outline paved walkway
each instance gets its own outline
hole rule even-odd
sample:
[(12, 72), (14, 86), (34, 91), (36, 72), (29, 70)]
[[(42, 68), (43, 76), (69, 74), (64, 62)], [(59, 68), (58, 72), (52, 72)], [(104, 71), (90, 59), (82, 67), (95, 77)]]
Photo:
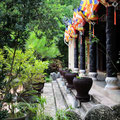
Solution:
[(57, 82), (55, 81), (50, 82), (52, 83), (45, 83), (45, 86), (44, 87), (42, 96), (46, 98), (47, 104), (45, 106), (45, 114), (49, 115), (53, 117), (55, 117), (56, 113), (56, 111), (62, 109), (66, 109), (68, 107), (64, 99), (64, 96), (62, 94), (62, 92), (61, 92)]
[(46, 98), (47, 104), (45, 104), (45, 114), (49, 115), (53, 117), (55, 117), (56, 111), (54, 97), (52, 87), (52, 83), (45, 83), (45, 86), (44, 87), (42, 96)]

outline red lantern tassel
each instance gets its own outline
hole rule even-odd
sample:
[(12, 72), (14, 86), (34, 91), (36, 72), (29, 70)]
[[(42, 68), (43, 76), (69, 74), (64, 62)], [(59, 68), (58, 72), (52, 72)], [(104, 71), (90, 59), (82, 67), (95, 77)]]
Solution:
[(116, 9), (114, 7), (114, 25), (116, 25)]

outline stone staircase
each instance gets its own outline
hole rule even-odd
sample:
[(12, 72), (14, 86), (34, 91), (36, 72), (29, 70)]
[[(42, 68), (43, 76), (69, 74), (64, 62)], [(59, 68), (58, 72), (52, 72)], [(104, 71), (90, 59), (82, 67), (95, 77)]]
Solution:
[(82, 119), (83, 119), (85, 115), (87, 112), (88, 111), (95, 105), (97, 104), (91, 100), (89, 101), (91, 102), (85, 102), (87, 103), (83, 102), (81, 103), (77, 100), (76, 99), (75, 94), (76, 96), (76, 91), (75, 90), (67, 89), (65, 85), (64, 85), (62, 80), (61, 79), (57, 79), (56, 81), (63, 97), (67, 107), (72, 106), (73, 107), (75, 112), (79, 114)]
[(115, 104), (119, 104), (119, 102), (116, 102), (112, 100), (107, 96), (101, 92), (102, 91), (96, 90), (96, 88), (94, 84), (90, 91), (89, 93), (90, 93), (91, 98), (89, 102), (84, 102), (80, 103), (80, 101), (76, 100), (75, 94), (76, 96), (76, 91), (71, 89), (67, 89), (67, 88), (64, 81), (60, 78), (56, 79), (58, 80), (53, 81), (50, 83), (46, 83), (45, 87), (44, 88), (43, 96), (45, 96), (47, 100), (47, 104), (48, 103), (45, 107), (46, 109), (45, 111), (49, 112), (49, 115), (53, 116), (54, 118), (55, 116), (56, 111), (60, 109), (65, 109), (70, 107), (68, 106), (72, 106), (73, 110), (78, 114), (79, 114), (82, 119), (83, 119), (86, 114), (90, 109), (96, 105), (101, 104), (109, 106), (109, 107), (115, 105)]

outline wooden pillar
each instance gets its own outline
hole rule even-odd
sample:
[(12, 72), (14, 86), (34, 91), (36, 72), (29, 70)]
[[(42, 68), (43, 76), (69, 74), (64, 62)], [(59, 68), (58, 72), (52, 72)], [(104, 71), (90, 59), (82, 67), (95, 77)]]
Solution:
[(116, 64), (117, 54), (117, 50), (116, 45), (117, 47), (116, 31), (115, 33), (116, 29), (116, 25), (114, 25), (114, 7), (111, 6), (111, 7), (106, 8), (108, 9), (108, 13), (106, 19), (106, 70), (107, 74), (106, 81), (107, 84), (106, 84), (105, 88), (114, 89), (118, 88), (118, 83), (117, 85), (118, 81), (117, 77)]
[(77, 74), (78, 70), (78, 43), (79, 35), (74, 41), (74, 72), (76, 72)]
[(94, 27), (92, 23), (91, 25), (90, 34), (89, 38), (90, 40), (90, 47), (89, 52), (90, 52), (89, 56), (90, 60), (89, 67), (89, 75), (93, 80), (97, 80), (97, 70), (96, 57), (96, 43), (97, 42), (93, 41), (93, 37), (95, 36), (92, 35), (95, 24)]
[(85, 38), (84, 33), (80, 32), (79, 33), (80, 38), (79, 36), (80, 40), (80, 75), (84, 75), (86, 71), (85, 70)]

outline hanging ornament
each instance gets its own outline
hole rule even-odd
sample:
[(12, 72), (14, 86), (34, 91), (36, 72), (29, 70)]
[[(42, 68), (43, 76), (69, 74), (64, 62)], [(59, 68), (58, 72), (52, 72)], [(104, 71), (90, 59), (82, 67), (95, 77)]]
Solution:
[(116, 9), (118, 5), (118, 4), (115, 0), (112, 4), (112, 5), (114, 8), (114, 25), (116, 25)]
[(94, 30), (95, 22), (91, 22), (91, 23), (93, 26), (93, 39), (94, 37)]

